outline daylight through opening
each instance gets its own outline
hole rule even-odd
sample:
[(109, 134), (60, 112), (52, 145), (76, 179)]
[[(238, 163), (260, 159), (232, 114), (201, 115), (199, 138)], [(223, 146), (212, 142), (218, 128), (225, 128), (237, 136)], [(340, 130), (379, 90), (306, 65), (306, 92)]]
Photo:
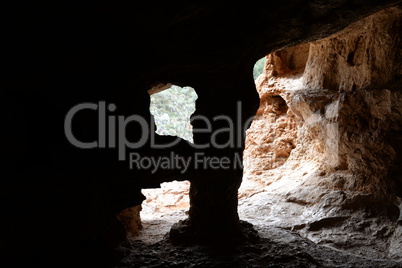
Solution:
[[(174, 223), (184, 219), (188, 216), (189, 202), (189, 194), (190, 182), (186, 181), (174, 181), (170, 182), (161, 183), (160, 188), (141, 189), (146, 198), (141, 206), (139, 215), (141, 220), (141, 226), (139, 232), (134, 236), (138, 239), (151, 244), (157, 242), (167, 234)], [(150, 98), (150, 112), (153, 116), (156, 127), (156, 133), (160, 135), (165, 135), (176, 136), (189, 142), (193, 143), (193, 129), (190, 120), (191, 115), (195, 112), (196, 107), (195, 103), (198, 97), (194, 89), (188, 86), (182, 87), (170, 84), (161, 84), (148, 91)]]
[(158, 91), (152, 88), (149, 92), (151, 101), (150, 106), (150, 112), (153, 116), (157, 128), (155, 132), (160, 135), (165, 135), (176, 136), (193, 143), (193, 137), (192, 126), (190, 122), (190, 116), (195, 112), (195, 102), (198, 97), (194, 89), (190, 87), (181, 87), (174, 85), (169, 86), (171, 87)]

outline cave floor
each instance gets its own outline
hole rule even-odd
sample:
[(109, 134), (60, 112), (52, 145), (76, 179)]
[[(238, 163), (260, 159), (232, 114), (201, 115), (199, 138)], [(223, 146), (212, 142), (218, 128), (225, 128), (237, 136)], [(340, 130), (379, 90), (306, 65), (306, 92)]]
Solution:
[[(267, 187), (253, 181), (243, 184), (242, 194), (239, 199), (239, 214), (240, 218), (252, 224), (259, 234), (259, 242), (247, 243), (237, 247), (224, 250), (199, 246), (185, 247), (172, 245), (168, 240), (167, 236), (173, 224), (188, 217), (188, 208), (182, 204), (174, 209), (163, 208), (163, 200), (159, 200), (163, 194), (156, 194), (143, 208), (141, 215), (143, 228), (135, 238), (130, 238), (131, 250), (126, 250), (125, 257), (116, 267), (402, 267), (402, 263), (390, 259), (388, 255), (392, 224), (387, 220), (369, 217), (359, 211), (348, 212), (342, 209), (333, 215), (335, 203), (331, 202), (330, 213), (320, 207), (320, 203), (314, 206), (307, 207), (295, 202), (289, 202), (288, 195), (283, 194), (279, 191), (272, 191), (274, 183)], [(187, 188), (173, 191), (168, 186), (164, 191), (168, 193), (172, 204), (177, 204), (177, 200), (183, 200), (188, 194)], [(318, 187), (313, 194), (325, 196), (331, 197), (332, 202), (340, 191), (321, 192)], [(323, 222), (326, 216), (333, 220), (314, 232), (310, 230), (312, 225)], [(339, 215), (343, 215), (341, 224), (334, 225), (332, 221)], [(355, 230), (360, 225), (367, 226), (362, 230)], [(382, 234), (374, 230), (391, 230)], [(291, 191), (285, 187), (286, 193)], [(260, 189), (257, 193), (254, 189)]]
[(301, 237), (297, 234), (293, 232), (269, 226), (253, 226), (258, 231), (260, 238), (258, 242), (248, 243), (232, 248), (219, 248), (196, 246), (173, 246), (166, 237), (158, 242), (150, 244), (138, 239), (130, 239), (132, 249), (127, 252), (127, 256), (119, 263), (114, 267), (232, 267), (402, 267), (401, 263), (387, 260), (367, 258), (344, 252), (325, 246), (320, 246), (309, 240)]

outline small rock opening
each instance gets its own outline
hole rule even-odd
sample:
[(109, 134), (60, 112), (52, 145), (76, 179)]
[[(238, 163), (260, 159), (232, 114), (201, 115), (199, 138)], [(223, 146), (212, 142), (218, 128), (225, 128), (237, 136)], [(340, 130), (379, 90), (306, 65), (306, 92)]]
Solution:
[[(170, 182), (161, 183), (160, 188), (142, 189), (142, 192), (146, 198), (143, 202), (142, 205), (120, 214), (120, 219), (128, 223), (129, 228), (132, 237), (147, 244), (152, 244), (161, 240), (167, 234), (174, 223), (187, 218), (189, 206), (189, 195), (190, 181), (174, 181)], [(148, 91), (150, 98), (150, 112), (153, 116), (156, 127), (155, 133), (159, 135), (167, 135), (179, 137), (193, 144), (193, 131), (190, 119), (196, 108), (196, 102), (198, 95), (192, 87), (182, 87), (168, 83), (166, 84), (159, 84)], [(174, 163), (169, 163), (169, 165), (174, 165)], [(168, 161), (175, 161), (171, 159)]]
[(185, 220), (188, 216), (189, 205), (189, 195), (190, 181), (174, 181), (161, 184), (161, 188), (151, 189), (143, 189), (142, 192), (146, 198), (142, 204), (140, 215), (142, 228), (135, 237), (138, 240), (140, 240), (147, 244), (152, 244), (162, 240), (165, 235), (169, 232), (173, 224), (181, 220)]
[(157, 128), (155, 132), (160, 135), (165, 135), (176, 136), (193, 143), (193, 139), (192, 126), (190, 122), (190, 116), (195, 112), (195, 102), (198, 97), (195, 91), (192, 87), (182, 87), (170, 84), (163, 85), (159, 85), (148, 91), (151, 100), (150, 105), (150, 112), (153, 116)]

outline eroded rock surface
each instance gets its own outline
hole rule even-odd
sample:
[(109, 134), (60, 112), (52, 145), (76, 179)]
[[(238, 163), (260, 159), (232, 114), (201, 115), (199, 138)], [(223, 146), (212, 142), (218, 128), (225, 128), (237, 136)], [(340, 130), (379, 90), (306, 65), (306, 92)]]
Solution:
[(401, 162), (402, 96), (400, 76), (401, 72), (401, 9), (390, 8), (357, 22), (341, 32), (322, 40), (285, 49), (268, 55), (265, 70), (256, 82), (261, 101), (256, 118), (247, 134), (245, 155), (248, 161), (239, 194), (239, 209), (240, 217), (257, 225), (267, 224), (295, 231), (317, 243), (348, 251), (371, 258), (389, 258), (402, 261), (402, 249), (400, 227)]

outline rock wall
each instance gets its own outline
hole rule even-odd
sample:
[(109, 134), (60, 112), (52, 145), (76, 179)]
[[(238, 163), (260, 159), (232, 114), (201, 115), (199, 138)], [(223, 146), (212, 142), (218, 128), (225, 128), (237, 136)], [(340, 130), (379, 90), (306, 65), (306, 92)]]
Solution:
[(389, 8), (351, 25), (341, 32), (321, 40), (284, 49), (268, 55), (264, 73), (255, 81), (261, 101), (256, 117), (247, 133), (245, 156), (247, 163), (240, 192), (240, 216), (260, 224), (270, 224), (294, 230), (316, 242), (347, 250), (367, 256), (402, 258), (400, 226), (401, 179), (402, 113), (401, 63), (401, 8)]
[(260, 106), (253, 120), (251, 127), (247, 130), (246, 145), (244, 153), (246, 169), (245, 170), (246, 174), (250, 174), (261, 175), (263, 170), (270, 170), (278, 167), (284, 164), (287, 160), (291, 152), (296, 146), (297, 133), (300, 122), (292, 108), (287, 105), (291, 97), (291, 93), (286, 90), (288, 82), (293, 82), (293, 79), (282, 79), (288, 77), (295, 77), (296, 81), (304, 70), (309, 52), (309, 44), (303, 44), (267, 55), (266, 65), (262, 75), (256, 80), (257, 88), (260, 98)]
[(123, 223), (125, 227), (127, 232), (133, 237), (135, 237), (139, 235), (139, 231), (143, 228), (141, 221), (140, 212), (143, 206), (139, 205), (137, 206), (131, 207), (123, 210), (119, 213), (117, 214), (117, 218)]

